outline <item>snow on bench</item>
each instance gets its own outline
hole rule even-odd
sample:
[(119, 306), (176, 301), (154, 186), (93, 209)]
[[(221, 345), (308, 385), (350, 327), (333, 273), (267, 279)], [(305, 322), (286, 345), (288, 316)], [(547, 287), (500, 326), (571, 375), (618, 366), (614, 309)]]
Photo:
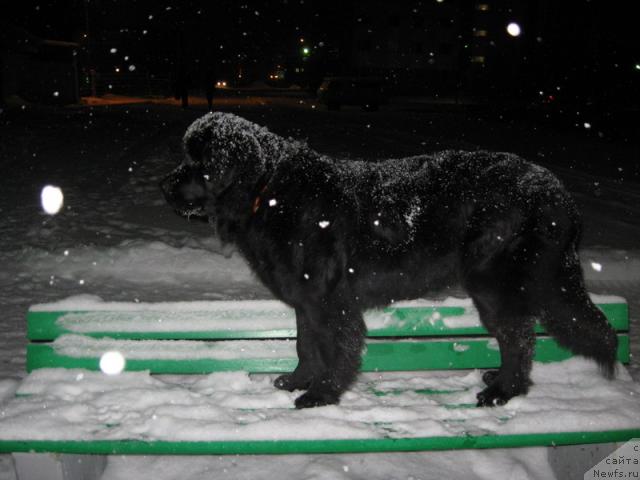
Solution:
[[(32, 307), (28, 314), (28, 377), (22, 382), (15, 398), (0, 409), (0, 451), (104, 455), (111, 454), (220, 454), (398, 451), (583, 444), (621, 442), (640, 435), (640, 386), (633, 382), (621, 364), (615, 381), (604, 380), (593, 362), (569, 354), (537, 327), (538, 337), (530, 392), (496, 408), (475, 408), (476, 395), (483, 387), (480, 369), (498, 367), (500, 360), (497, 344), (480, 324), (477, 313), (468, 299), (405, 302), (365, 315), (369, 333), (361, 377), (338, 405), (295, 411), (292, 400), (300, 393), (279, 391), (272, 386), (275, 372), (290, 371), (295, 367), (295, 322), (292, 310), (275, 301), (145, 303), (109, 303), (85, 297)], [(619, 334), (618, 361), (629, 362), (627, 304), (620, 297), (593, 296)], [(29, 456), (27, 461), (18, 461), (19, 468), (38, 467), (45, 478), (70, 478), (63, 468)], [(124, 371), (115, 376), (100, 372), (100, 360), (106, 352), (116, 351), (124, 357)], [(57, 477), (50, 476), (56, 467), (61, 474)]]

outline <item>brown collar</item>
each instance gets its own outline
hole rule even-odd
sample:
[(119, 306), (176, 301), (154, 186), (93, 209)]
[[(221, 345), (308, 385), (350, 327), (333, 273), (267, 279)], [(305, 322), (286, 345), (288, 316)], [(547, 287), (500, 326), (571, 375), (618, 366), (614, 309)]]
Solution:
[(261, 202), (261, 195), (265, 193), (267, 190), (267, 184), (265, 184), (258, 195), (255, 198), (253, 202), (252, 209), (252, 213), (255, 214), (258, 210), (260, 208)]

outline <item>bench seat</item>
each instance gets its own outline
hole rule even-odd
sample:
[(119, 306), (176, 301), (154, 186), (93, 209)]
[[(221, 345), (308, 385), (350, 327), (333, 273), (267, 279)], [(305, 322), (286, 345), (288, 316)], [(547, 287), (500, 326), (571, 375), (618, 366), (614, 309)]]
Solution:
[[(370, 334), (363, 360), (363, 373), (337, 406), (300, 410), (293, 409), (293, 401), (298, 394), (276, 390), (271, 384), (277, 373), (295, 368), (295, 322), (292, 310), (275, 301), (156, 303), (111, 303), (78, 299), (32, 307), (28, 313), (27, 376), (14, 396), (0, 411), (0, 452), (39, 452), (91, 455), (124, 454), (265, 454), (436, 450), (615, 443), (640, 436), (640, 386), (633, 382), (621, 364), (615, 381), (602, 379), (595, 364), (561, 349), (539, 326), (530, 394), (515, 398), (502, 407), (476, 408), (475, 396), (483, 387), (480, 369), (499, 367), (500, 359), (497, 345), (480, 324), (476, 311), (468, 299), (405, 302), (365, 315)], [(618, 361), (629, 362), (628, 308), (621, 297), (593, 297), (619, 335)], [(125, 357), (124, 372), (108, 376), (99, 370), (103, 353), (115, 351)]]

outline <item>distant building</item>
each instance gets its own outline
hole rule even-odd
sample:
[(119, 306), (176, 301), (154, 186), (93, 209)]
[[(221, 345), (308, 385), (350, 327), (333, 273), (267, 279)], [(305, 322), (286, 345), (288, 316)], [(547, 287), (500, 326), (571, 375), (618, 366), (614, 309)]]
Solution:
[[(460, 94), (484, 97), (499, 97), (522, 96), (525, 89), (530, 95), (532, 80), (543, 74), (544, 62), (540, 32), (550, 15), (550, 1), (530, 2), (507, 0), (441, 0), (404, 2), (390, 2), (379, 0), (355, 0), (351, 63), (355, 74), (383, 76), (397, 93), (414, 93), (430, 95), (445, 95)], [(522, 35), (512, 35), (507, 30), (508, 23), (514, 23), (514, 30), (520, 28)]]
[(40, 38), (23, 29), (0, 23), (0, 99), (2, 103), (26, 101), (39, 103), (62, 104), (78, 103), (79, 99), (76, 54), (79, 45), (75, 43), (50, 40)]
[(425, 2), (392, 2), (377, 0), (360, 0), (355, 3), (352, 48), (352, 61), (355, 72), (360, 75), (373, 75), (384, 76), (392, 89), (401, 90), (405, 93), (415, 92), (432, 93), (455, 91), (464, 65), (464, 36), (467, 29), (461, 7), (464, 2), (453, 0)]

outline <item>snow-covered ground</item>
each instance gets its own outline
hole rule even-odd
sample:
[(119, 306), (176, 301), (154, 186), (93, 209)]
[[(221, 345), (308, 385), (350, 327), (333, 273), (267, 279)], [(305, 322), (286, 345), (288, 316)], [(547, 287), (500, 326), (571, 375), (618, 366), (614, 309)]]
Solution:
[[(0, 203), (0, 302), (3, 312), (0, 322), (0, 399), (11, 398), (25, 372), (25, 312), (30, 304), (55, 301), (76, 294), (93, 294), (112, 301), (166, 301), (270, 298), (235, 251), (217, 242), (205, 224), (189, 223), (174, 216), (160, 195), (157, 181), (179, 161), (178, 141), (189, 122), (205, 111), (181, 111), (169, 106), (129, 106), (35, 111), (30, 107), (4, 118), (0, 128), (0, 163), (3, 173)], [(327, 113), (299, 105), (286, 107), (269, 104), (228, 107), (280, 133), (308, 139), (312, 146), (326, 153), (375, 158), (417, 153), (442, 148), (487, 148), (514, 151), (544, 163), (561, 176), (583, 209), (585, 228), (583, 264), (591, 292), (621, 295), (629, 300), (632, 320), (630, 374), (640, 380), (640, 243), (640, 185), (623, 173), (634, 160), (634, 147), (608, 143), (594, 136), (543, 130), (531, 131), (527, 126), (397, 109), (373, 115), (356, 112)], [(103, 478), (113, 479), (136, 478), (268, 478), (549, 478), (551, 474), (544, 449), (347, 455), (297, 455), (278, 457), (175, 458), (171, 457), (112, 457)], [(39, 191), (49, 183), (61, 187), (65, 197), (63, 210), (53, 217), (42, 212)], [(14, 477), (9, 456), (0, 456), (0, 479)], [(599, 162), (606, 177), (577, 169), (584, 161)]]

